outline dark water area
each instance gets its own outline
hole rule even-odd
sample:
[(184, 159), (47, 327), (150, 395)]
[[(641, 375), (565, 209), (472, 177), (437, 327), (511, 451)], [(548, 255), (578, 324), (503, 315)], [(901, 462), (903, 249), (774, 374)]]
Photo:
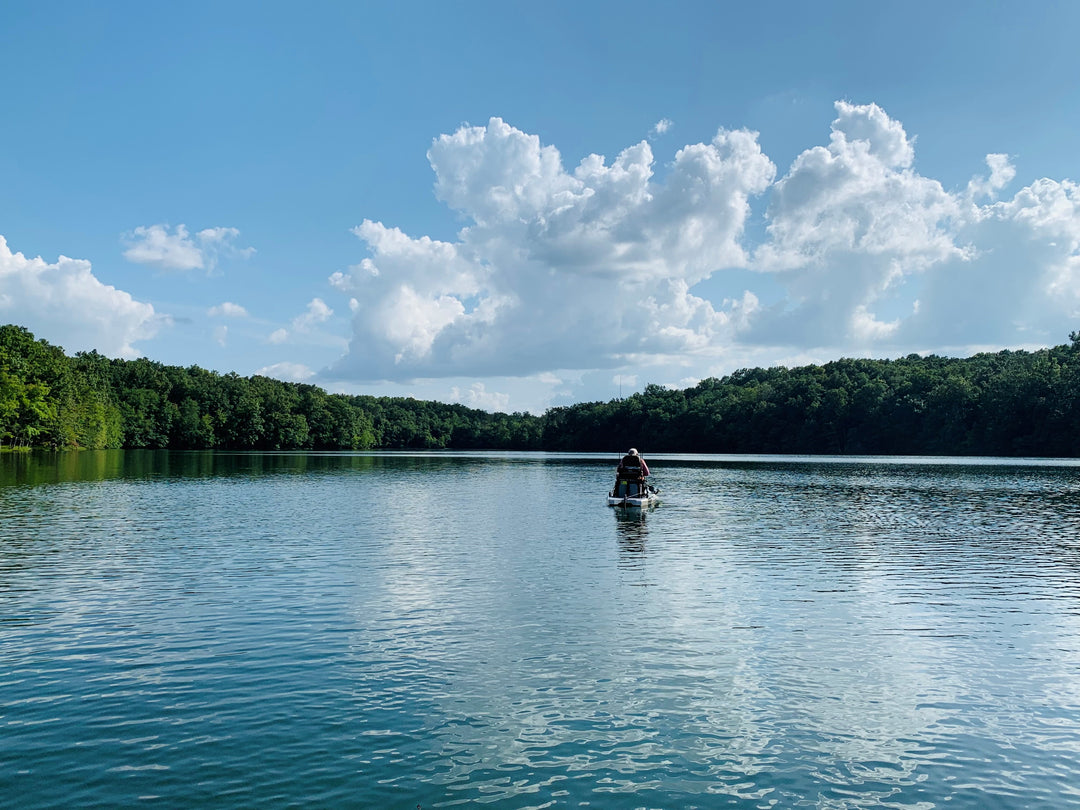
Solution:
[(238, 453), (103, 452), (0, 455), (0, 807), (84, 807), (557, 807), (1080, 808), (1080, 477), (1080, 465), (1056, 460), (649, 456), (664, 502), (648, 512), (604, 507), (617, 455)]

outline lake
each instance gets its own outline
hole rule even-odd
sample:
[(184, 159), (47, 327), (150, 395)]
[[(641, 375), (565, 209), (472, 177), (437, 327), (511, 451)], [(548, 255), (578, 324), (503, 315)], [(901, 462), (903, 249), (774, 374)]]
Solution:
[(618, 455), (504, 454), (237, 454), (109, 451), (0, 455), (0, 805), (7, 807), (438, 807), (753, 808), (1080, 808), (1080, 467), (1076, 462), (1036, 460), (647, 456), (665, 502), (644, 514), (604, 506)]

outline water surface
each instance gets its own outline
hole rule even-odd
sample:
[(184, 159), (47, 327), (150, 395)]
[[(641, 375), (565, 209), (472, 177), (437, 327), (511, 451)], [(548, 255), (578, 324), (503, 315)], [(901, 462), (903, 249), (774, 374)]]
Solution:
[(495, 807), (911, 807), (1080, 807), (1080, 495), (1080, 467), (1064, 461), (648, 457), (666, 501), (646, 514), (603, 506), (617, 456), (473, 454), (230, 454), (127, 452), (0, 456), (0, 805), (24, 807), (210, 806), (445, 807), (482, 803)]

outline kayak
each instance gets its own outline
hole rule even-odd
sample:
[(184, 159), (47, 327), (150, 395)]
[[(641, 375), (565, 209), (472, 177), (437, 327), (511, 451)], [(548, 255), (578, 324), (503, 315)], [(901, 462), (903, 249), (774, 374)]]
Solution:
[(615, 507), (646, 508), (651, 507), (659, 503), (661, 499), (658, 495), (652, 492), (647, 492), (637, 495), (619, 497), (609, 493), (607, 500), (607, 505)]
[(615, 485), (607, 497), (607, 505), (615, 507), (647, 508), (660, 503), (659, 490), (647, 483), (646, 478), (637, 471), (633, 469), (620, 468), (617, 472)]

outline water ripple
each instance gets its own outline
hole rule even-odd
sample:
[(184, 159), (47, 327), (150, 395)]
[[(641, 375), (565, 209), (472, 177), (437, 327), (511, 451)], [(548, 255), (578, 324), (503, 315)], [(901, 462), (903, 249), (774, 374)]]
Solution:
[[(252, 456), (135, 456), (78, 461), (79, 470), (0, 476), (0, 801), (17, 795), (20, 807), (210, 806), (533, 807), (816, 807), (821, 808), (1080, 807), (1074, 775), (1080, 768), (1080, 478), (1076, 467), (701, 460), (659, 463), (666, 501), (654, 512), (629, 513), (601, 506), (609, 461), (535, 457)], [(528, 492), (559, 492), (555, 504), (521, 496)], [(465, 481), (468, 500), (445, 498)]]

